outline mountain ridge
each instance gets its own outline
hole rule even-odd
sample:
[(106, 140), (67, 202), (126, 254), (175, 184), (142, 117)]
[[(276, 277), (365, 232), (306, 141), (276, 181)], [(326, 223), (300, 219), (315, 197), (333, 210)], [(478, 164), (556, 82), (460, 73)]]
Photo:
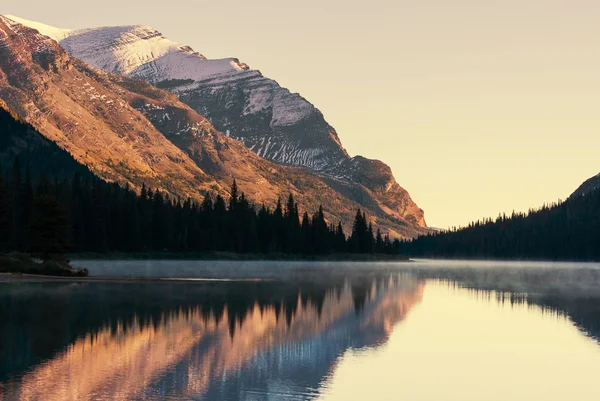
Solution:
[[(277, 196), (292, 191), (304, 207), (309, 210), (319, 203), (323, 203), (330, 221), (342, 220), (347, 228), (352, 219), (353, 209), (360, 206), (321, 178), (303, 168), (280, 166), (259, 157), (240, 143), (221, 134), (203, 117), (178, 100), (176, 96), (141, 81), (97, 70), (70, 56), (51, 39), (4, 17), (0, 17), (0, 96), (13, 111), (103, 179), (139, 188), (143, 184), (161, 189), (175, 196), (200, 199), (206, 191), (227, 195), (228, 186), (235, 177), (254, 202), (273, 202)], [(388, 216), (384, 211), (374, 208), (369, 210), (377, 224), (394, 236), (410, 236), (423, 230), (401, 216)], [(367, 199), (372, 197), (368, 190), (359, 188)]]
[(324, 176), (337, 187), (358, 186), (365, 188), (374, 196), (376, 205), (421, 227), (426, 227), (423, 211), (415, 205), (407, 191), (396, 182), (390, 169), (385, 163), (359, 156), (351, 157), (345, 150), (335, 129), (327, 123), (322, 113), (302, 96), (291, 92), (235, 58), (210, 60), (188, 46), (171, 41), (155, 29), (142, 25), (133, 25), (72, 30), (65, 30), (13, 17), (22, 23), (41, 29), (41, 33), (53, 36), (70, 55), (81, 59), (99, 69), (141, 79), (176, 94), (180, 100), (205, 117), (222, 133), (241, 142), (261, 157), (281, 164), (306, 167)]
[(580, 196), (584, 196), (590, 193), (599, 189), (600, 187), (600, 173), (583, 182), (570, 196), (570, 198)]

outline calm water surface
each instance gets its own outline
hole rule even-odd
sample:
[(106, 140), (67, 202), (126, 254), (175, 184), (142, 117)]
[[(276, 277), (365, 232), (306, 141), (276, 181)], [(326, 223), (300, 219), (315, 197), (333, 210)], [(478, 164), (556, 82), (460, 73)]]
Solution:
[(0, 282), (0, 400), (373, 400), (582, 400), (599, 400), (598, 369), (600, 362), (600, 267), (590, 264), (473, 263), (463, 262), (371, 263), (191, 262), (87, 262), (78, 262), (97, 277), (171, 277), (177, 280), (57, 282), (39, 281)]

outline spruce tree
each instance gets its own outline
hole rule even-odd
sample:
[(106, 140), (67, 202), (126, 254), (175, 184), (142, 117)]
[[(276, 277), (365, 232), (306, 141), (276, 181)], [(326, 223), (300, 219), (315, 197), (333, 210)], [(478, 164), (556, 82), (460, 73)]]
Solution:
[(239, 196), (237, 183), (235, 179), (234, 180), (231, 189), (230, 194), (229, 209), (230, 211), (234, 211), (237, 205)]
[(11, 216), (11, 208), (10, 201), (9, 192), (5, 183), (2, 171), (0, 169), (0, 252), (6, 251), (10, 248), (11, 226), (12, 219)]
[(11, 247), (15, 250), (23, 251), (22, 235), (24, 227), (24, 222), (21, 221), (22, 215), (21, 208), (22, 210), (22, 201), (21, 197), (22, 193), (21, 188), (22, 183), (21, 174), (21, 168), (19, 159), (16, 155), (13, 161), (12, 174), (10, 184), (11, 206), (10, 204), (12, 218), (11, 227)]
[(58, 201), (55, 197), (47, 195), (42, 195), (34, 198), (31, 226), (31, 250), (44, 261), (53, 260), (63, 261), (69, 246), (69, 233), (70, 229), (66, 209)]

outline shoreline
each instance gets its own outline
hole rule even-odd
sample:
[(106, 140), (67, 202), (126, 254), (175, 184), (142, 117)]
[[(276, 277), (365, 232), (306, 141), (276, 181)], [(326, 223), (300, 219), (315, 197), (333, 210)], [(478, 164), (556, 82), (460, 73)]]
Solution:
[(0, 283), (21, 282), (129, 282), (133, 283), (146, 282), (180, 282), (184, 283), (195, 282), (205, 283), (220, 282), (245, 282), (272, 281), (268, 278), (234, 278), (228, 279), (206, 278), (198, 278), (140, 277), (112, 277), (92, 276), (85, 277), (63, 276), (38, 275), (34, 274), (8, 273), (0, 273)]
[(162, 260), (205, 261), (281, 261), (300, 262), (304, 261), (327, 262), (334, 262), (339, 261), (350, 262), (354, 261), (358, 262), (379, 261), (410, 262), (408, 257), (399, 255), (377, 254), (339, 254), (317, 255), (279, 254), (242, 254), (227, 252), (201, 253), (153, 252), (148, 253), (76, 253), (67, 255), (70, 260), (78, 260), (82, 261), (91, 260), (121, 261)]

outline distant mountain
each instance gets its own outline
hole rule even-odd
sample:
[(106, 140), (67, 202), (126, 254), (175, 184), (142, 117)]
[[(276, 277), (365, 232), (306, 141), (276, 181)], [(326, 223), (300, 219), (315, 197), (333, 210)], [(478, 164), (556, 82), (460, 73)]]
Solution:
[(546, 260), (579, 261), (600, 261), (600, 191), (592, 191), (583, 196), (572, 196), (565, 201), (550, 205), (545, 205), (541, 208), (524, 213), (514, 213), (510, 216), (502, 215), (495, 219), (487, 219), (473, 223), (463, 228), (421, 236), (411, 241), (402, 242), (403, 253), (411, 257), (470, 259)]
[(585, 195), (600, 188), (600, 174), (590, 178), (581, 184), (569, 197), (574, 197), (578, 196)]
[(180, 100), (208, 119), (219, 131), (242, 142), (259, 156), (282, 164), (306, 167), (324, 176), (330, 185), (368, 209), (378, 209), (389, 215), (420, 227), (426, 227), (423, 211), (412, 201), (408, 192), (398, 185), (389, 167), (382, 162), (361, 157), (350, 157), (343, 147), (335, 129), (328, 124), (319, 110), (298, 94), (291, 92), (235, 58), (210, 60), (187, 46), (170, 41), (153, 28), (142, 26), (108, 27), (78, 30), (67, 30), (10, 17), (55, 39), (72, 55), (99, 69), (141, 79), (176, 94)]
[(234, 177), (253, 202), (273, 202), (277, 196), (293, 192), (301, 205), (310, 210), (322, 203), (330, 221), (342, 220), (348, 228), (357, 207), (366, 205), (376, 224), (395, 236), (410, 236), (425, 230), (410, 210), (419, 210), (409, 198), (402, 198), (403, 208), (394, 210), (388, 208), (366, 187), (317, 175), (304, 168), (282, 166), (260, 158), (240, 143), (219, 133), (210, 122), (166, 91), (154, 87), (142, 81), (100, 71), (69, 55), (53, 40), (0, 15), (0, 96), (7, 108), (34, 127), (45, 137), (66, 151), (78, 162), (86, 166), (96, 175), (108, 181), (115, 181), (139, 189), (142, 184), (160, 189), (178, 197), (190, 197), (199, 201), (207, 191), (225, 195)]

